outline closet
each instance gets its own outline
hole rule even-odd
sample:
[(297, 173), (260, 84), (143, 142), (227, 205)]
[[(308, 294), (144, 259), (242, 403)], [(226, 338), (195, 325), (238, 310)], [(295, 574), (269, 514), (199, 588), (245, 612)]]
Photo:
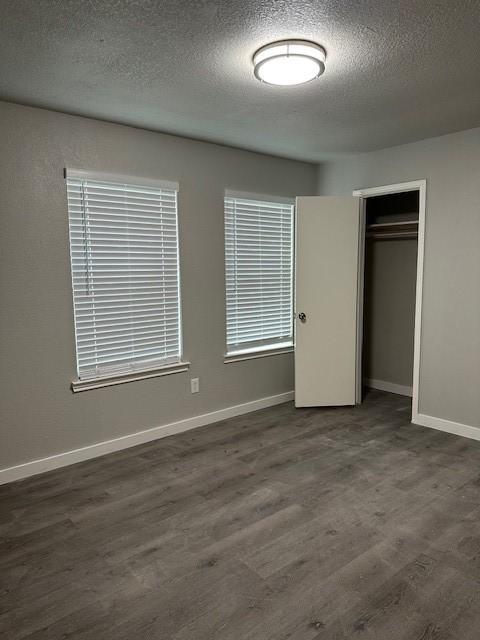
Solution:
[(419, 191), (409, 191), (400, 193), (370, 197), (366, 199), (365, 208), (366, 221), (363, 344), (362, 373), (364, 387), (370, 387), (411, 396), (413, 376), (415, 307), (419, 208)]

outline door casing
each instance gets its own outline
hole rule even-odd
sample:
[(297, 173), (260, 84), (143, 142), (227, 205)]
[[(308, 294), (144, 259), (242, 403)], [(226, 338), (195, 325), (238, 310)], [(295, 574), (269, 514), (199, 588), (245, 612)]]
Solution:
[(425, 179), (412, 181), (370, 188), (365, 188), (354, 190), (353, 195), (361, 198), (359, 244), (358, 292), (357, 309), (356, 391), (356, 402), (361, 403), (362, 385), (362, 353), (363, 331), (363, 311), (365, 258), (366, 198), (374, 196), (402, 193), (408, 191), (419, 191), (419, 217), (417, 255), (417, 270), (415, 308), (414, 353), (412, 406), (412, 421), (416, 423), (419, 412), (419, 401), (421, 354), (421, 335), (424, 265), (425, 220), (426, 214), (426, 188), (427, 184)]

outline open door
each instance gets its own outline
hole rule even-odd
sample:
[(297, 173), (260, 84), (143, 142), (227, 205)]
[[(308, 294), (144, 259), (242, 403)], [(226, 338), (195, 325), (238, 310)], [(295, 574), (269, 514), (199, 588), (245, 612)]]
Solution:
[(295, 403), (297, 407), (321, 406), (354, 405), (357, 398), (357, 313), (359, 294), (359, 257), (360, 201), (357, 197), (313, 197), (297, 197), (296, 212), (296, 296), (295, 331), (296, 335), (295, 356)]

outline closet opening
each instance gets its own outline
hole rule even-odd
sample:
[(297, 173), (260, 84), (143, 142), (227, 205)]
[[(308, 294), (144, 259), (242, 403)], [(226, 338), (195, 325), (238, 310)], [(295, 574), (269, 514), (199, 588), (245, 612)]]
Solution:
[(374, 388), (412, 397), (413, 378), (415, 307), (418, 233), (419, 196), (418, 191), (369, 197), (365, 200), (365, 208), (364, 320), (363, 325), (362, 371), (363, 389)]
[(357, 338), (357, 402), (361, 402), (365, 393), (372, 388), (412, 397), (412, 416), (414, 420), (418, 412), (418, 397), (420, 354), (420, 332), (423, 271), (423, 248), (426, 186), (424, 180), (415, 182), (363, 190), (354, 193), (362, 198), (362, 230), (360, 240), (359, 296)]

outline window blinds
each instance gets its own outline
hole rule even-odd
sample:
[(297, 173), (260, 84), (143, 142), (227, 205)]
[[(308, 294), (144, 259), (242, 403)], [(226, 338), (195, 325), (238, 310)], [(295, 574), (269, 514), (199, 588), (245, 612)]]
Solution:
[(152, 368), (180, 360), (181, 350), (177, 215), (177, 190), (78, 177), (67, 175), (67, 187), (78, 377), (84, 379), (107, 376)]
[(258, 348), (274, 347), (283, 344), (291, 344), (293, 336), (293, 205), (226, 196), (225, 201), (226, 300), (227, 318), (227, 353)]

